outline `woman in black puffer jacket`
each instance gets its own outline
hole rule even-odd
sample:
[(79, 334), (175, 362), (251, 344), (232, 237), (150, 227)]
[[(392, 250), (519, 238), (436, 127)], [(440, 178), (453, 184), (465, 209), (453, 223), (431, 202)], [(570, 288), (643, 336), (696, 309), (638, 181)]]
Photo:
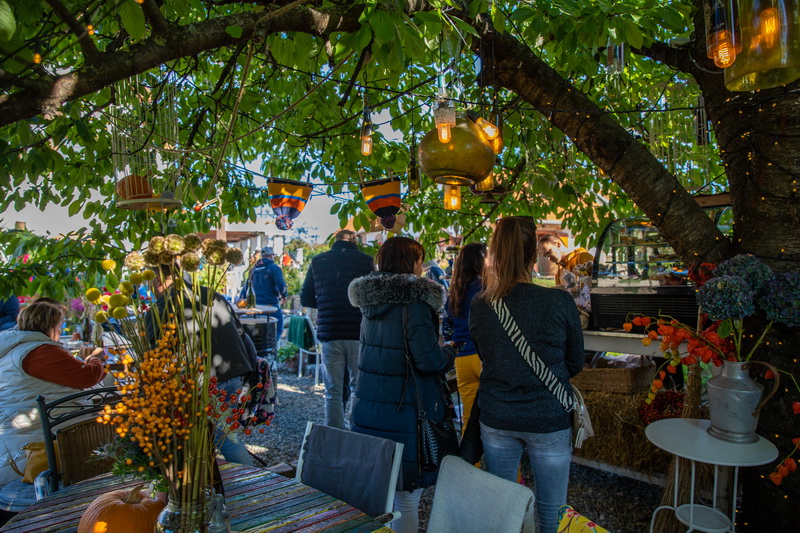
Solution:
[[(417, 459), (417, 387), (426, 412), (431, 419), (440, 420), (445, 416), (445, 398), (439, 383), (439, 376), (451, 367), (455, 356), (453, 347), (439, 345), (438, 311), (444, 302), (444, 288), (432, 280), (421, 278), (424, 250), (418, 242), (404, 237), (393, 237), (382, 245), (376, 257), (378, 272), (354, 280), (348, 289), (351, 304), (360, 308), (363, 315), (360, 338), (359, 376), (352, 416), (354, 431), (403, 443), (402, 488), (395, 496), (395, 508), (403, 515), (390, 525), (397, 533), (416, 532), (418, 524), (418, 507), (422, 489), (435, 483), (437, 472), (421, 471)], [(408, 374), (406, 364), (406, 343), (417, 374), (416, 381)], [(404, 308), (407, 323), (404, 330)]]

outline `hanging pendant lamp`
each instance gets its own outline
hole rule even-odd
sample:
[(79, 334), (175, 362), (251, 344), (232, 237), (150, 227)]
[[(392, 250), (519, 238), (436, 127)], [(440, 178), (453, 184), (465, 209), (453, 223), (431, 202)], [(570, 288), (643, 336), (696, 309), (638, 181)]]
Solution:
[[(771, 88), (788, 84), (800, 78), (800, 8), (800, 3), (796, 0), (739, 0), (738, 5), (738, 27), (741, 38), (741, 49), (732, 65), (726, 68), (724, 72), (726, 89), (733, 91), (751, 91)], [(731, 6), (737, 5), (731, 0)]]
[(460, 113), (456, 119), (456, 126), (450, 128), (451, 140), (446, 143), (440, 142), (436, 129), (429, 131), (420, 142), (419, 149), (419, 163), (422, 170), (427, 176), (441, 184), (459, 186), (468, 186), (485, 178), (489, 173), (494, 165), (495, 155), (490, 142), (472, 120)]
[(271, 178), (268, 184), (268, 189), (270, 196), (270, 203), (276, 218), (275, 224), (278, 229), (283, 230), (287, 230), (293, 228), (293, 219), (300, 215), (307, 203), (313, 187), (311, 184), (295, 180), (281, 179), (275, 179)]

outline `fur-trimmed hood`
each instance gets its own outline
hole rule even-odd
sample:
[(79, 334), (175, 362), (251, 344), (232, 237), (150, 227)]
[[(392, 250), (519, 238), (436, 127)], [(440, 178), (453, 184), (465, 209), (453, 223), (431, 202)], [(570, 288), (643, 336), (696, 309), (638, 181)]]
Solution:
[(439, 284), (427, 278), (422, 278), (407, 274), (393, 274), (382, 272), (375, 272), (351, 281), (348, 292), (350, 303), (354, 306), (361, 308), (362, 313), (369, 315), (380, 314), (384, 311), (383, 307), (421, 302), (425, 303), (435, 312), (439, 311), (443, 305), (445, 297), (445, 289)]

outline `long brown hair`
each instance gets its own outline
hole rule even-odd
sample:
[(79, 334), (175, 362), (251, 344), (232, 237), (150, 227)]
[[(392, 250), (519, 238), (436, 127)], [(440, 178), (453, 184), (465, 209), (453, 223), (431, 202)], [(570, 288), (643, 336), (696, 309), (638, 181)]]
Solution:
[(502, 298), (509, 294), (516, 284), (520, 282), (530, 282), (533, 265), (537, 257), (536, 225), (531, 217), (511, 216), (503, 218), (499, 221), (489, 243), (489, 255), (487, 263), (487, 271), (484, 277), (484, 295), (487, 300), (494, 301)]
[(477, 278), (481, 277), (483, 273), (487, 246), (483, 243), (470, 243), (463, 248), (454, 263), (453, 272), (448, 302), (449, 312), (454, 316), (461, 316), (462, 312), (462, 308), (468, 287), (471, 282)]
[(413, 274), (415, 264), (421, 257), (424, 261), (425, 251), (421, 244), (413, 239), (400, 236), (387, 239), (382, 245), (376, 256), (376, 261), (379, 271), (388, 272), (399, 274)]

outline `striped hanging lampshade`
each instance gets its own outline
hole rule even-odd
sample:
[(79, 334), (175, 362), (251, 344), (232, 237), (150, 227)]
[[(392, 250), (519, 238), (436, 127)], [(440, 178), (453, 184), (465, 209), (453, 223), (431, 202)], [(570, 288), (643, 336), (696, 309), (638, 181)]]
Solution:
[(361, 189), (364, 198), (369, 208), (379, 217), (384, 228), (391, 229), (394, 227), (396, 220), (396, 215), (399, 211), (401, 206), (400, 185), (401, 180), (397, 177), (371, 181), (365, 183)]
[(297, 217), (303, 210), (310, 196), (313, 186), (307, 183), (294, 180), (282, 179), (270, 179), (268, 185), (268, 189), (270, 196), (270, 204), (276, 216), (276, 225), (278, 229), (285, 230), (291, 229), (293, 225), (293, 219)]

